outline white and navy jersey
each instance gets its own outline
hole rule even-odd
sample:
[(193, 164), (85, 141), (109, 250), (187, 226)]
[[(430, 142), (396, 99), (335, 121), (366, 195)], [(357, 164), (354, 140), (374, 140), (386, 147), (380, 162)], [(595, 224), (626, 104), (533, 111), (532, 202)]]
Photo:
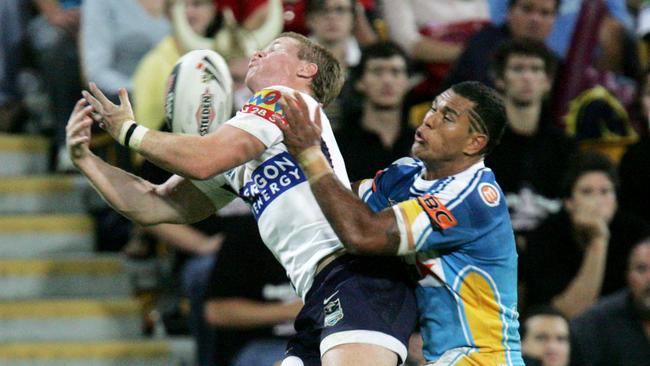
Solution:
[(480, 161), (459, 174), (430, 181), (423, 179), (426, 169), (421, 161), (404, 157), (382, 171), (372, 180), (363, 181), (359, 189), (359, 196), (376, 212), (388, 208), (393, 209), (400, 232), (402, 252), (413, 253), (421, 278), (416, 289), (421, 331), (424, 342), (423, 352), (426, 359), (436, 365), (523, 365), (520, 353), (520, 341), (518, 331), (517, 294), (517, 256), (513, 232), (504, 198), (491, 170)]
[[(285, 269), (298, 294), (304, 298), (312, 283), (316, 266), (320, 259), (344, 247), (343, 246), (321, 211), (312, 193), (305, 175), (294, 158), (288, 153), (283, 141), (282, 131), (271, 122), (285, 117), (279, 103), (282, 93), (294, 93), (293, 89), (280, 86), (273, 86), (257, 92), (227, 124), (242, 129), (259, 139), (267, 148), (261, 156), (223, 174), (228, 183), (250, 207), (257, 221), (262, 239)], [(329, 161), (337, 177), (346, 187), (350, 187), (343, 159), (337, 146), (328, 118), (321, 112), (322, 132), (322, 150)], [(318, 104), (311, 96), (302, 93), (312, 116)], [(202, 191), (209, 195), (210, 191), (207, 187), (199, 186)]]

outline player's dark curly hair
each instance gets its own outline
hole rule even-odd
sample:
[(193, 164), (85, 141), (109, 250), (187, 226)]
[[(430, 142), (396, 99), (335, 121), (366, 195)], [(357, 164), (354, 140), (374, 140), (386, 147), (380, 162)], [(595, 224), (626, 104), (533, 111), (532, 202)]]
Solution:
[(476, 81), (465, 81), (452, 86), (451, 90), (455, 93), (475, 103), (473, 110), (481, 118), (488, 136), (488, 142), (481, 152), (482, 155), (487, 155), (499, 144), (504, 132), (507, 118), (504, 104), (502, 99), (496, 90)]

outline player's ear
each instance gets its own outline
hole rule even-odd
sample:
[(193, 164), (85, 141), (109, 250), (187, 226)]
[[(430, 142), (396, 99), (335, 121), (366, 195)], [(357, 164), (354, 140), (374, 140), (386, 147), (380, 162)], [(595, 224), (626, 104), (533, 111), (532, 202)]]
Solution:
[(307, 78), (311, 79), (312, 78), (316, 75), (318, 71), (318, 67), (315, 63), (309, 62), (303, 62), (299, 68), (298, 70), (298, 74), (297, 75), (302, 78)]
[(464, 152), (467, 156), (468, 155), (472, 156), (480, 154), (483, 149), (488, 145), (489, 138), (486, 134), (480, 133), (472, 133), (466, 146)]

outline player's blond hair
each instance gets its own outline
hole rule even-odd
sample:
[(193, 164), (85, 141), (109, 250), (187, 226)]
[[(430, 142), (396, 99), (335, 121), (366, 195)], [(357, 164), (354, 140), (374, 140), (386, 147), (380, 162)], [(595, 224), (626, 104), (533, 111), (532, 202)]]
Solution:
[(338, 61), (330, 51), (306, 37), (300, 34), (292, 32), (284, 32), (277, 37), (284, 37), (291, 38), (299, 42), (298, 59), (316, 64), (318, 68), (316, 75), (311, 79), (311, 88), (315, 98), (324, 105), (326, 106), (338, 96), (344, 81), (341, 67)]

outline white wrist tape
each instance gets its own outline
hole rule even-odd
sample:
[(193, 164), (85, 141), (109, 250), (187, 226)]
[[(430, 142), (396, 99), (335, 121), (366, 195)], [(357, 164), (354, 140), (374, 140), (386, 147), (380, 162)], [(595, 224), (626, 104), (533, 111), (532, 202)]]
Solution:
[(149, 129), (143, 126), (138, 125), (135, 121), (129, 120), (124, 123), (120, 131), (119, 142), (123, 145), (128, 147), (136, 151), (139, 151), (142, 141), (145, 135), (149, 130)]

